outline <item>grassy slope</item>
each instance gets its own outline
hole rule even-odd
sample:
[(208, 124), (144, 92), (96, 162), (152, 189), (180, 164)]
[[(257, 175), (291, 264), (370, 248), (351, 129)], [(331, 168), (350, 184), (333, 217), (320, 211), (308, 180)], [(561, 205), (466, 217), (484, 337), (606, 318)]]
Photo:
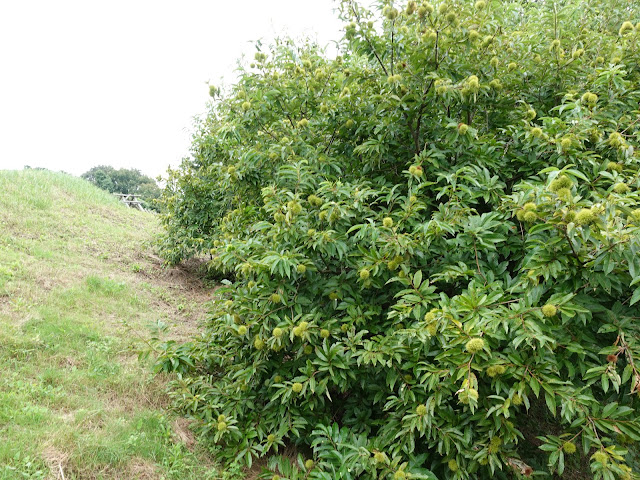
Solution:
[(154, 215), (125, 208), (110, 196), (82, 180), (63, 174), (29, 170), (25, 171), (0, 171), (0, 380), (0, 479), (27, 478), (105, 479), (110, 478), (216, 478), (215, 470), (201, 453), (190, 450), (180, 439), (190, 442), (188, 430), (180, 427), (180, 421), (167, 415), (162, 382), (137, 361), (134, 350), (141, 338), (149, 335), (147, 325), (159, 320), (178, 323), (178, 332), (186, 336), (193, 332), (193, 318), (201, 314), (197, 307), (209, 294), (181, 271), (161, 271), (158, 260), (144, 250), (158, 226)]

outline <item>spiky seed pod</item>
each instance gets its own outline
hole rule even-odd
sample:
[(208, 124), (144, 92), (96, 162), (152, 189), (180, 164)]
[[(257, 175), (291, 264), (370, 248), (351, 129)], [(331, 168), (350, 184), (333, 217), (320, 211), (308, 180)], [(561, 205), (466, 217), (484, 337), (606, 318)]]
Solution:
[(424, 314), (424, 321), (428, 323), (433, 322), (436, 318), (437, 309), (433, 309), (432, 310)]
[(490, 64), (495, 70), (498, 66), (499, 62), (498, 58), (494, 56), (490, 61)]
[(551, 52), (555, 50), (559, 50), (560, 48), (560, 40), (556, 39), (554, 39), (551, 43), (549, 47), (549, 52)]
[(296, 271), (301, 274), (303, 274), (305, 273), (307, 269), (306, 265), (302, 264), (298, 264), (296, 268)]
[(321, 337), (327, 339), (325, 338), (329, 338), (330, 334), (330, 331), (326, 329), (322, 329), (320, 333)]
[[(415, 166), (410, 167), (409, 170), (409, 172), (417, 177), (421, 177), (423, 174), (423, 167), (420, 165), (413, 165)], [(412, 167), (413, 167), (413, 171), (412, 168)]]
[(530, 121), (536, 118), (537, 114), (537, 113), (533, 108), (529, 108), (526, 113), (525, 116), (526, 119)]
[(517, 393), (515, 393), (512, 398), (511, 403), (515, 406), (519, 406), (523, 404), (523, 400), (521, 396)]
[(468, 33), (468, 37), (471, 42), (473, 42), (477, 41), (480, 37), (480, 35), (477, 30), (473, 29), (470, 29)]
[(596, 64), (600, 64), (604, 63), (604, 58), (602, 56), (598, 56), (595, 61)]
[(212, 98), (216, 96), (219, 92), (219, 89), (214, 85), (209, 85), (209, 94)]
[(303, 350), (304, 354), (307, 355), (311, 355), (309, 354), (313, 353), (313, 347), (309, 345), (306, 345)]
[(556, 315), (557, 313), (557, 308), (555, 305), (551, 304), (545, 304), (542, 308), (541, 310), (544, 316), (547, 317), (552, 317)]
[(433, 337), (434, 336), (437, 334), (437, 324), (434, 320), (434, 322), (429, 323), (426, 328), (427, 331), (429, 335)]
[(577, 449), (575, 444), (570, 441), (568, 441), (563, 444), (562, 448), (564, 452), (568, 454), (572, 454), (576, 452)]
[(630, 189), (628, 185), (624, 183), (618, 183), (614, 185), (613, 190), (615, 193), (619, 194), (623, 194), (627, 193), (631, 190)]
[(292, 391), (296, 393), (300, 393), (302, 390), (303, 386), (301, 383), (297, 382), (292, 385)]
[(535, 127), (531, 129), (531, 135), (536, 138), (540, 138), (543, 136), (543, 132), (541, 128), (537, 127)]
[(571, 190), (568, 188), (562, 188), (555, 192), (558, 198), (563, 201), (567, 202), (567, 201), (571, 200), (572, 196), (571, 195)]
[(302, 207), (300, 203), (296, 201), (292, 200), (287, 203), (287, 207), (289, 211), (296, 215), (302, 212)]
[(394, 223), (392, 218), (390, 217), (384, 217), (383, 220), (383, 226), (387, 228), (392, 228)]
[(596, 218), (594, 212), (590, 209), (585, 208), (577, 212), (574, 221), (576, 225), (583, 226), (589, 225), (595, 222)]
[(513, 62), (512, 62), (507, 65), (507, 69), (509, 72), (514, 71), (517, 67), (517, 63)]
[(605, 452), (601, 451), (597, 451), (599, 452), (594, 453), (591, 458), (595, 461), (601, 463), (599, 464), (606, 465), (608, 462), (608, 456)]
[(407, 477), (406, 473), (402, 470), (397, 470), (394, 474), (393, 478), (395, 479), (393, 480), (403, 480), (407, 478)]
[(307, 119), (304, 118), (297, 122), (297, 127), (300, 128), (305, 128), (308, 126), (309, 122)]
[(623, 165), (619, 163), (615, 162), (608, 162), (607, 166), (607, 170), (612, 171), (614, 171), (620, 173), (623, 171)]
[(359, 271), (359, 276), (361, 280), (365, 280), (369, 278), (370, 276), (370, 272), (368, 269), (364, 268)]
[(561, 175), (550, 183), (548, 190), (551, 192), (556, 192), (562, 188), (569, 188), (572, 186), (572, 182), (566, 175)]
[(634, 30), (634, 28), (633, 24), (629, 21), (624, 21), (619, 30), (619, 35), (622, 36), (626, 33)]
[(561, 147), (562, 150), (565, 151), (569, 150), (572, 145), (572, 141), (570, 138), (566, 137), (565, 137), (563, 138), (562, 138), (560, 143)]
[(485, 8), (486, 4), (487, 3), (483, 0), (479, 0), (475, 3), (475, 7), (477, 10), (481, 10)]
[(490, 440), (489, 444), (489, 448), (488, 449), (489, 453), (496, 453), (500, 448), (503, 442), (503, 440), (499, 437), (494, 437)]
[(611, 61), (612, 64), (619, 64), (622, 60), (622, 58), (618, 56), (614, 57), (613, 57)]
[(392, 21), (396, 19), (399, 13), (398, 10), (392, 7), (385, 7), (386, 9), (386, 14), (383, 9), (383, 13), (388, 20)]
[(459, 468), (457, 463), (455, 459), (450, 459), (447, 464), (450, 471), (451, 470), (453, 472), (457, 472)]
[(573, 59), (576, 59), (580, 57), (584, 54), (584, 49), (580, 48), (573, 51), (572, 56)]
[(407, 15), (411, 15), (416, 12), (417, 7), (417, 3), (415, 0), (411, 0), (407, 3), (406, 10)]
[(609, 354), (608, 356), (607, 354), (607, 362), (615, 364), (618, 360), (618, 356), (613, 354)]
[(269, 434), (267, 437), (267, 441), (270, 443), (271, 443), (275, 442), (276, 438), (277, 437), (273, 434)]
[(321, 113), (325, 114), (329, 112), (329, 108), (326, 104), (322, 104), (320, 107), (320, 109)]
[(487, 375), (492, 378), (503, 374), (506, 370), (504, 366), (502, 365), (493, 365), (489, 367), (488, 367), (486, 371)]
[(495, 90), (499, 90), (502, 89), (502, 85), (499, 79), (494, 79), (489, 82), (489, 86), (493, 89)]
[(427, 413), (427, 409), (426, 405), (420, 404), (422, 405), (418, 405), (416, 409), (416, 414), (419, 416), (423, 416)]
[(427, 42), (434, 41), (437, 37), (438, 36), (436, 32), (432, 30), (429, 30), (423, 34), (421, 38), (423, 42)]
[(269, 298), (272, 303), (279, 303), (281, 302), (281, 298), (280, 294), (276, 293), (272, 293)]
[(274, 219), (277, 223), (281, 223), (284, 222), (285, 218), (285, 217), (282, 213), (278, 212), (277, 211), (274, 215)]
[(453, 25), (457, 25), (458, 21), (458, 18), (455, 12), (450, 12), (446, 14), (445, 18), (447, 21), (448, 22)]
[(244, 111), (248, 111), (251, 107), (251, 103), (247, 101), (244, 101), (241, 106)]
[(466, 135), (469, 129), (469, 127), (467, 124), (463, 123), (459, 123), (458, 126), (458, 133), (461, 135)]
[(523, 220), (528, 223), (533, 223), (538, 219), (538, 215), (534, 212), (532, 211), (527, 211), (529, 212), (524, 212), (523, 216)]
[(525, 221), (524, 219), (525, 211), (521, 209), (520, 209), (516, 211), (516, 218), (521, 222)]
[(533, 202), (528, 202), (523, 205), (523, 209), (526, 211), (536, 211), (537, 209), (537, 205)]
[(218, 422), (217, 426), (217, 430), (220, 432), (226, 431), (227, 429), (227, 423), (223, 421), (219, 422)]
[(618, 148), (624, 145), (625, 141), (621, 134), (617, 132), (612, 132), (609, 136), (608, 141), (611, 146), (615, 148)]
[(597, 95), (590, 92), (586, 92), (582, 95), (581, 99), (582, 103), (583, 103), (589, 106), (593, 106), (597, 103), (598, 97)]
[(282, 336), (283, 332), (283, 331), (281, 328), (277, 327), (273, 329), (272, 334), (274, 337), (278, 338)]
[(633, 209), (635, 210), (631, 211), (630, 217), (635, 221), (638, 222), (640, 222), (640, 209)]
[(339, 296), (337, 292), (330, 292), (328, 296), (330, 300), (334, 300), (334, 301), (339, 299)]
[(227, 169), (227, 173), (232, 176), (236, 174), (236, 170), (237, 171), (235, 166), (229, 166)]
[(283, 379), (280, 375), (276, 375), (274, 378), (274, 383), (277, 384), (281, 383)]
[(568, 210), (564, 216), (564, 220), (566, 223), (570, 223), (574, 221), (575, 219), (576, 214), (575, 211), (570, 210), (569, 212)]
[(476, 92), (479, 90), (479, 86), (480, 86), (478, 77), (476, 75), (472, 75), (467, 78), (466, 82), (467, 86), (471, 92)]
[(245, 335), (247, 332), (247, 327), (243, 325), (242, 325), (238, 327), (238, 334), (241, 335)]
[(439, 5), (438, 10), (439, 14), (444, 14), (448, 11), (449, 7), (450, 6), (446, 3), (443, 3)]
[(322, 205), (323, 204), (323, 200), (315, 194), (312, 194), (307, 197), (307, 201), (312, 205), (316, 207), (318, 207)]
[(383, 463), (386, 461), (386, 456), (384, 453), (377, 451), (376, 451), (373, 456), (374, 461), (378, 464)]
[(345, 127), (348, 129), (352, 128), (354, 124), (354, 121), (352, 119), (348, 119), (345, 123)]
[(478, 353), (478, 352), (482, 351), (485, 345), (484, 339), (480, 338), (472, 338), (466, 343), (465, 347), (466, 351), (472, 354)]
[(261, 338), (257, 337), (254, 340), (254, 346), (257, 350), (261, 350), (264, 348), (265, 344), (263, 340)]

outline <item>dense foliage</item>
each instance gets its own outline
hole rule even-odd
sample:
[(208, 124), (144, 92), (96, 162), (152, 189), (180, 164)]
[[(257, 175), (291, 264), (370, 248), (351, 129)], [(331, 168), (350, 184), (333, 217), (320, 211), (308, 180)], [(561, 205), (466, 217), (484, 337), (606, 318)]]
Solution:
[(167, 260), (175, 262), (194, 254), (211, 253), (211, 268), (228, 275), (202, 336), (187, 344), (166, 343), (158, 366), (180, 374), (172, 387), (173, 399), (230, 460), (249, 462), (294, 444), (300, 453), (298, 462), (272, 457), (266, 478), (427, 478), (449, 479), (562, 475), (571, 478), (637, 478), (640, 431), (640, 211), (639, 172), (640, 30), (638, 6), (623, 0), (548, 2), (382, 2), (371, 11), (350, 0), (340, 4), (347, 27), (340, 57), (328, 60), (315, 45), (282, 41), (258, 53), (233, 87), (223, 93), (213, 87), (210, 114), (198, 126), (191, 157), (171, 173), (164, 195), (166, 233), (160, 243)]
[(148, 176), (144, 175), (137, 169), (116, 169), (110, 166), (95, 166), (80, 176), (98, 187), (111, 193), (136, 194), (141, 195), (143, 205), (146, 209), (159, 210), (156, 201), (161, 195), (161, 191), (154, 179)]

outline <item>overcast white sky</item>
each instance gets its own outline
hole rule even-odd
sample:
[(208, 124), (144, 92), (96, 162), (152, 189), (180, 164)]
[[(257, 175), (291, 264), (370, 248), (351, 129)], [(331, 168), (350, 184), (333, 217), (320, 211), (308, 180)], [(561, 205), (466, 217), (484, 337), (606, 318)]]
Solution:
[(205, 112), (208, 95), (207, 80), (219, 85), (222, 78), (231, 83), (237, 59), (244, 52), (252, 58), (255, 49), (251, 42), (258, 39), (269, 39), (285, 31), (294, 36), (309, 34), (325, 45), (341, 37), (334, 0), (175, 0), (0, 0), (0, 169), (21, 169), (26, 165), (64, 171), (78, 175), (97, 165), (105, 164), (120, 168), (137, 168), (149, 176), (163, 175), (169, 165), (177, 165), (188, 152), (192, 118)]

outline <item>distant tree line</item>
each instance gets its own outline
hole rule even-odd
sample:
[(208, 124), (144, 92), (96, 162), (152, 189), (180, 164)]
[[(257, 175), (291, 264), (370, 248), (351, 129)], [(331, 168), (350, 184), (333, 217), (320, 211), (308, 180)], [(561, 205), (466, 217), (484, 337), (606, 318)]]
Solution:
[(140, 195), (143, 202), (143, 206), (147, 209), (158, 210), (155, 200), (160, 197), (161, 191), (154, 179), (143, 174), (137, 169), (116, 169), (110, 166), (96, 166), (81, 175), (82, 178), (92, 183), (98, 187), (111, 193), (115, 193), (136, 194)]

